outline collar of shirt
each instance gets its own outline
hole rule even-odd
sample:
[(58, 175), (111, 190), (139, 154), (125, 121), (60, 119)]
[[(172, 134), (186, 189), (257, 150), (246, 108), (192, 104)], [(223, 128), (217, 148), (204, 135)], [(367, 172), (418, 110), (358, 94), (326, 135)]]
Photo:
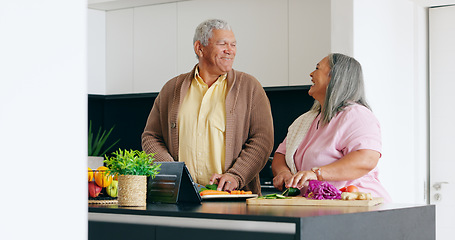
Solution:
[[(198, 67), (196, 67), (195, 71), (194, 78), (198, 83), (198, 84), (203, 86), (207, 86), (207, 85), (202, 78), (199, 73)], [(221, 84), (222, 82), (226, 80), (227, 74), (228, 73), (222, 75), (221, 74), (215, 82), (214, 82), (212, 86), (215, 85)]]

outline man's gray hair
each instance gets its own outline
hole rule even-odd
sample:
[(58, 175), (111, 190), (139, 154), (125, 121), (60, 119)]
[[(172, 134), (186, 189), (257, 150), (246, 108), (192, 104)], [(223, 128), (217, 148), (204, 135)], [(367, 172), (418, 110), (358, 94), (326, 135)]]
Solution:
[[(321, 124), (323, 125), (328, 124), (333, 117), (339, 112), (344, 110), (345, 107), (354, 103), (357, 103), (371, 109), (366, 101), (362, 68), (359, 62), (353, 58), (339, 53), (333, 53), (328, 55), (330, 68), (330, 82), (327, 88), (323, 111), (321, 113)], [(321, 111), (321, 107), (319, 102), (316, 101), (311, 110)]]
[(209, 19), (199, 24), (196, 29), (195, 32), (193, 40), (193, 46), (198, 40), (203, 46), (207, 46), (210, 38), (212, 37), (213, 31), (214, 29), (231, 30), (232, 30), (231, 26), (225, 21), (224, 20), (216, 19)]

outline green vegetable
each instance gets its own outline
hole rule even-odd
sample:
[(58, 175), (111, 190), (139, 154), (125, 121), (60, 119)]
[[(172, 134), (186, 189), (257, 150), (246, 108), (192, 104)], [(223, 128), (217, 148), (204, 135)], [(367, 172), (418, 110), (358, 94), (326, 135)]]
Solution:
[(282, 195), (287, 196), (296, 196), (300, 195), (300, 190), (297, 188), (291, 188), (293, 187), (286, 189), (282, 194)]
[(209, 190), (217, 190), (218, 185), (216, 184), (211, 184), (204, 186)]
[(257, 198), (266, 199), (285, 199), (290, 198), (282, 195), (282, 194), (273, 193), (275, 194), (270, 194), (263, 196)]

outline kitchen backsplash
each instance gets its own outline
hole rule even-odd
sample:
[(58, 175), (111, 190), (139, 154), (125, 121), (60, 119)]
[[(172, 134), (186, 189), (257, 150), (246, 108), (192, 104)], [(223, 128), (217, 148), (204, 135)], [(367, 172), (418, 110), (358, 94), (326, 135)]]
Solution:
[[(114, 151), (119, 148), (126, 149), (136, 149), (141, 150), (141, 135), (145, 126), (146, 121), (158, 93), (143, 93), (139, 94), (103, 95), (88, 95), (88, 121), (91, 120), (95, 131), (101, 126), (105, 129), (109, 129), (113, 126), (115, 126), (106, 145), (108, 146), (116, 140), (120, 138), (120, 142), (112, 149)], [(310, 109), (314, 101), (312, 97), (308, 95), (309, 84), (304, 86), (282, 87), (264, 87), (271, 104), (274, 126), (275, 137), (274, 138), (274, 151), (283, 140), (286, 135), (288, 126), (299, 116)]]

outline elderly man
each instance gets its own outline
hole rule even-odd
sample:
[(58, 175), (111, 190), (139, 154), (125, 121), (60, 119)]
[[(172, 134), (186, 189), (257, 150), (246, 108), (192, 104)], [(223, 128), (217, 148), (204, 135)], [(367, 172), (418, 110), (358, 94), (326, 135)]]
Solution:
[(163, 87), (155, 101), (147, 121), (142, 137), (142, 149), (148, 153), (156, 153), (155, 157), (157, 161), (176, 161), (185, 162), (191, 174), (194, 181), (202, 185), (218, 183), (218, 190), (230, 191), (236, 189), (250, 190), (254, 193), (261, 194), (259, 172), (264, 166), (273, 148), (273, 124), (269, 101), (261, 85), (253, 76), (233, 69), (232, 67), (236, 53), (236, 39), (230, 26), (224, 20), (212, 19), (201, 23), (196, 29), (193, 41), (198, 63), (191, 72), (180, 75), (168, 81)]

